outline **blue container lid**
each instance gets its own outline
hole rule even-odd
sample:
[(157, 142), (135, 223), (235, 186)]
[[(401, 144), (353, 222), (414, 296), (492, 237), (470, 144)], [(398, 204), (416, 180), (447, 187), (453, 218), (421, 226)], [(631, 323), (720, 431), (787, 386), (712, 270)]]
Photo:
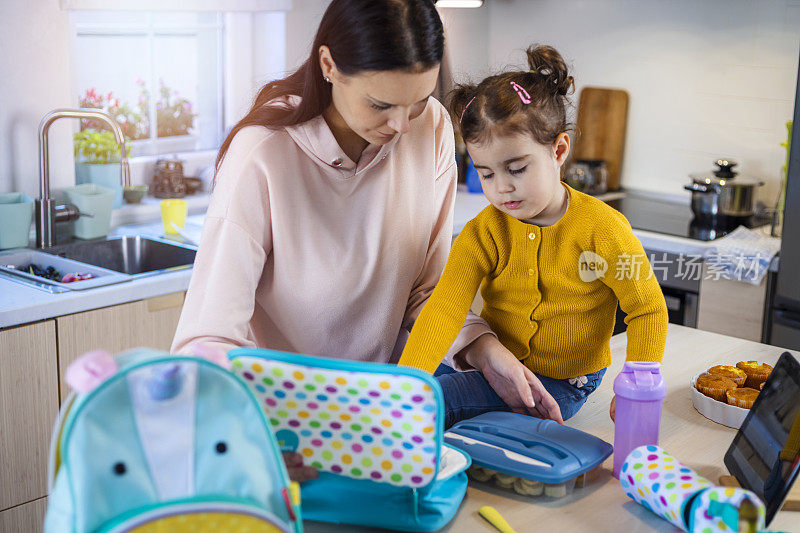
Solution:
[(469, 454), (474, 464), (510, 475), (552, 484), (563, 483), (595, 468), (613, 453), (612, 445), (590, 434), (547, 420), (510, 412), (491, 412), (457, 423), (444, 434), (445, 442)]

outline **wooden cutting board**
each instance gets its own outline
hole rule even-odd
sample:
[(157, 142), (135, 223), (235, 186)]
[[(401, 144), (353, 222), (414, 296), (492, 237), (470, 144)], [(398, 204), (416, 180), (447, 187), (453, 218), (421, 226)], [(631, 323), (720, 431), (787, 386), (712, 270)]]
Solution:
[(620, 172), (624, 151), (629, 96), (626, 90), (586, 87), (580, 91), (577, 118), (578, 133), (573, 152), (572, 159), (605, 160), (608, 170), (608, 190), (615, 190), (619, 188)]
[[(782, 506), (782, 510), (787, 511), (800, 511), (800, 483), (794, 483)], [(738, 487), (740, 486), (736, 478), (733, 476), (726, 475), (719, 478), (720, 485), (730, 487)]]

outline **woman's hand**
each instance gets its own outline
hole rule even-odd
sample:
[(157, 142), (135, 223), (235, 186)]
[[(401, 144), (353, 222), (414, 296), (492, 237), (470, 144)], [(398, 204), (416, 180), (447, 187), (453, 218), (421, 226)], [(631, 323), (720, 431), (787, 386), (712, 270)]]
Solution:
[(282, 456), (288, 471), (289, 476), (292, 481), (302, 482), (318, 478), (318, 471), (312, 467), (303, 465), (303, 458), (301, 454), (294, 452), (283, 452)]
[(558, 404), (544, 387), (539, 379), (493, 336), (487, 334), (478, 338), (469, 346), (464, 355), (467, 363), (480, 371), (496, 393), (514, 412), (531, 415), (540, 418), (551, 419), (563, 425), (563, 421)]
[(611, 402), (610, 407), (610, 416), (613, 422), (615, 422), (615, 407), (616, 395), (614, 395)]

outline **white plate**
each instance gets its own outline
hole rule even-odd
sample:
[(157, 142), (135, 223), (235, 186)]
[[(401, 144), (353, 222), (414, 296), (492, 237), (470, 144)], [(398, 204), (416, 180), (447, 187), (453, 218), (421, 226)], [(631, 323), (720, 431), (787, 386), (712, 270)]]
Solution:
[(741, 426), (749, 411), (750, 410), (718, 401), (699, 392), (696, 388), (696, 380), (702, 373), (694, 376), (691, 380), (690, 385), (693, 405), (698, 412), (707, 418), (720, 424), (737, 429)]

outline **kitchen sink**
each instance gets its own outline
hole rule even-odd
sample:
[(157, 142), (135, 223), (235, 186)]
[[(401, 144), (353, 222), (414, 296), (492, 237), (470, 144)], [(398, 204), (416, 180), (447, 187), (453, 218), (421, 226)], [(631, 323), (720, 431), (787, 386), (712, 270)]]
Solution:
[(186, 268), (190, 268), (193, 264), (197, 249), (185, 245), (139, 236), (123, 236), (99, 240), (83, 241), (59, 245), (43, 250), (44, 252), (109, 270), (137, 277)]

